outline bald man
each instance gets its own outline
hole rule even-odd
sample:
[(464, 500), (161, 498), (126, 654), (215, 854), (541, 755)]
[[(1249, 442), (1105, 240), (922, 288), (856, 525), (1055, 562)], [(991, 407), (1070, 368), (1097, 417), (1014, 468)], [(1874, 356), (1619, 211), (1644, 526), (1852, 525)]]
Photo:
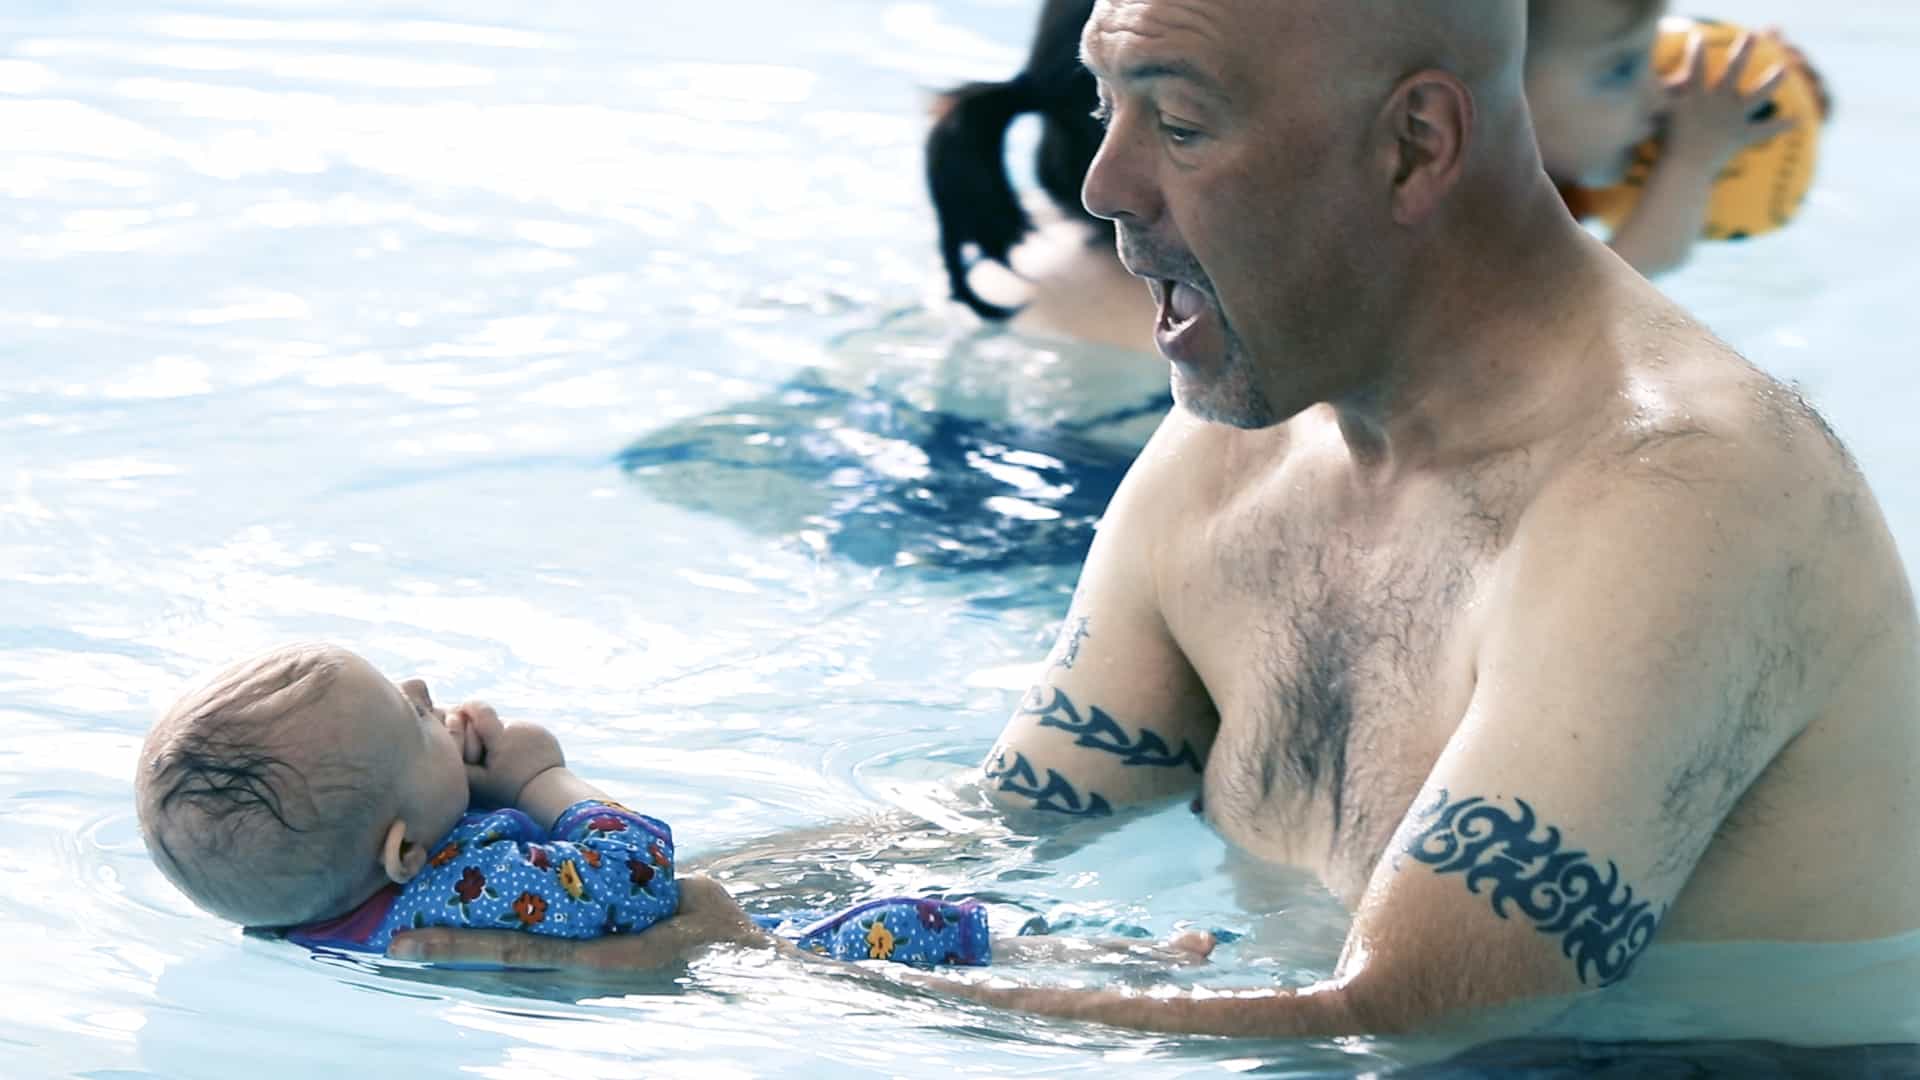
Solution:
[[(1303, 990), (1176, 995), (966, 986), (957, 992), (1027, 1011), (1168, 1032), (1287, 1036), (1408, 1030), (1469, 1009), (1620, 984), (1653, 941), (1854, 942), (1920, 928), (1920, 737), (1914, 601), (1868, 486), (1831, 432), (1797, 395), (1749, 366), (1573, 223), (1542, 170), (1522, 96), (1521, 0), (1101, 0), (1083, 37), (1109, 130), (1084, 192), (1089, 209), (1116, 222), (1123, 261), (1153, 289), (1178, 405), (1118, 494), (1085, 569), (1059, 648), (986, 762), (986, 784), (1005, 808), (1082, 819), (1187, 798), (1230, 843), (1259, 859), (1309, 868), (1354, 909), (1351, 936), (1334, 979)], [(650, 963), (693, 942), (750, 937), (725, 894), (696, 882), (675, 939), (609, 942), (517, 958), (613, 966)], [(421, 938), (410, 955), (473, 955), (472, 941)]]

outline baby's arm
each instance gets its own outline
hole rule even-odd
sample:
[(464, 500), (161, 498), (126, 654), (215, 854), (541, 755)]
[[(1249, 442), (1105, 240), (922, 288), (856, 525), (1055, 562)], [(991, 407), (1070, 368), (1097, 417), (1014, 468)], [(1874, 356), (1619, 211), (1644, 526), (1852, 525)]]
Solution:
[(538, 882), (550, 916), (566, 914), (573, 923), (590, 918), (596, 928), (622, 932), (642, 930), (677, 910), (678, 894), (674, 878), (672, 834), (665, 824), (627, 810), (567, 769), (558, 740), (542, 726), (524, 723), (504, 725), (490, 706), (469, 702), (450, 713), (448, 723), (461, 734), (472, 794), (483, 803), (513, 807), (534, 821), (547, 842), (528, 846), (525, 857), (539, 873)]
[(462, 739), (470, 789), (476, 799), (491, 807), (514, 807), (532, 818), (542, 830), (550, 830), (566, 809), (584, 801), (611, 802), (603, 792), (577, 777), (565, 765), (564, 755), (556, 738), (541, 725), (522, 723), (506, 726), (491, 707), (479, 702), (467, 702), (450, 711), (447, 723)]
[(1750, 34), (1735, 45), (1725, 73), (1717, 83), (1708, 83), (1700, 35), (1695, 35), (1680, 74), (1670, 86), (1672, 99), (1664, 148), (1648, 179), (1638, 204), (1611, 239), (1614, 250), (1644, 275), (1655, 276), (1684, 264), (1706, 221), (1715, 182), (1733, 156), (1750, 146), (1765, 142), (1793, 126), (1790, 121), (1753, 119), (1787, 75), (1784, 67), (1775, 68), (1750, 94), (1739, 90), (1755, 40)]

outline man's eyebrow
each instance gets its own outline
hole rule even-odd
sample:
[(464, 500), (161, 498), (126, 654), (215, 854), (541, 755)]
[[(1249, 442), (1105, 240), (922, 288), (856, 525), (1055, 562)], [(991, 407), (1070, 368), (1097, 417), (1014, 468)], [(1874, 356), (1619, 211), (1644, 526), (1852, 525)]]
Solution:
[[(1171, 80), (1185, 82), (1204, 92), (1217, 96), (1224, 96), (1224, 89), (1218, 80), (1190, 62), (1179, 60), (1150, 60), (1125, 65), (1109, 77), (1111, 81), (1122, 83), (1140, 83)], [(1100, 70), (1089, 62), (1087, 66), (1098, 76), (1102, 75)]]

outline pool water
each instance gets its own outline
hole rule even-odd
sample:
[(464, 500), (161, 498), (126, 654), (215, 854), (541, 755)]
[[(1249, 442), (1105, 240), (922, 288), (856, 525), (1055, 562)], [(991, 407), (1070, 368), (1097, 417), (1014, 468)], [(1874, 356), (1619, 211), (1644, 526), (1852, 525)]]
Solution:
[[(1002, 1015), (880, 987), (719, 957), (680, 979), (620, 985), (378, 969), (247, 938), (186, 906), (144, 857), (128, 800), (134, 750), (155, 713), (195, 672), (277, 641), (321, 637), (556, 730), (580, 771), (674, 825), (686, 855), (898, 807), (971, 827), (938, 783), (982, 758), (1064, 607), (1099, 492), (1119, 475), (1111, 441), (1066, 429), (1129, 405), (1092, 391), (1051, 417), (1026, 413), (995, 372), (1071, 372), (1107, 361), (1070, 348), (980, 334), (940, 312), (917, 157), (929, 88), (1017, 67), (1033, 5), (1002, 0), (683, 4), (265, 0), (14, 2), (0, 17), (0, 416), (0, 808), (0, 1073), (11, 1076), (307, 1077), (348, 1067), (411, 1076), (1079, 1075), (1101, 1067), (1140, 1077), (1394, 1068), (1433, 1049), (1385, 1039), (1260, 1045), (1156, 1038)], [(1910, 138), (1920, 110), (1907, 86), (1920, 11), (1886, 0), (1818, 11), (1776, 0), (1727, 0), (1723, 17), (1791, 25), (1841, 97), (1819, 185), (1799, 227), (1774, 238), (1705, 252), (1671, 289), (1759, 363), (1804, 385), (1858, 452), (1909, 555), (1920, 552), (1920, 475), (1912, 469), (1920, 386), (1906, 315), (1920, 277)], [(1178, 811), (1092, 842), (1021, 843), (983, 829), (915, 858), (861, 862), (857, 835), (816, 866), (777, 864), (757, 900), (831, 901), (935, 889), (988, 896), (1000, 914), (1098, 933), (1159, 934), (1197, 924), (1247, 936), (1222, 956), (1219, 975), (1298, 984), (1331, 969), (1344, 918), (1322, 891), (1281, 874), (1256, 904), (1227, 884), (1221, 843)]]

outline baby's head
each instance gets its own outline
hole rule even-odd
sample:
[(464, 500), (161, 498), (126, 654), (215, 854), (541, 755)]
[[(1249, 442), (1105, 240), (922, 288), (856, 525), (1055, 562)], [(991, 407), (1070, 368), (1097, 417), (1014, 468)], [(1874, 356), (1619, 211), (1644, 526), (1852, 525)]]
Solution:
[(1666, 0), (1530, 0), (1526, 90), (1546, 171), (1558, 182), (1596, 188), (1616, 184), (1625, 174), (1636, 147), (1655, 132), (1666, 92), (1653, 64), (1654, 47)]
[(282, 648), (232, 666), (176, 702), (155, 726), (142, 748), (135, 784), (140, 828), (149, 849), (164, 874), (202, 909), (247, 926), (281, 927), (334, 917), (350, 911), (390, 881), (404, 883), (420, 871), (433, 844), (453, 828), (468, 806), (468, 788), (461, 746), (418, 679), (398, 686), (349, 651), (324, 644)]

